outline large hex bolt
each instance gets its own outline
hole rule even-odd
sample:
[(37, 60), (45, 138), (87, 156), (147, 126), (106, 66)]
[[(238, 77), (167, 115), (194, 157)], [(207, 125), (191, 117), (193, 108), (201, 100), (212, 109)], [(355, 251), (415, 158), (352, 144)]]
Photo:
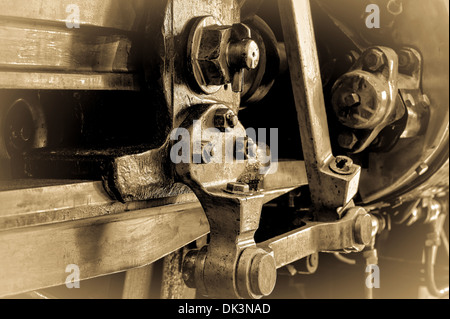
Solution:
[(348, 150), (352, 150), (357, 143), (358, 143), (358, 139), (356, 135), (353, 132), (347, 131), (340, 133), (338, 137), (338, 142), (339, 146), (343, 148)]
[(222, 86), (226, 84), (231, 83), (234, 92), (241, 92), (243, 80), (243, 69), (256, 69), (259, 63), (260, 57), (260, 51), (257, 43), (251, 39), (251, 32), (249, 28), (243, 24), (238, 24), (231, 26), (223, 26), (218, 24), (214, 18), (211, 17), (202, 18), (195, 24), (191, 34), (188, 49), (188, 53), (192, 66), (192, 70), (195, 80), (204, 93), (210, 94), (216, 92)]
[(381, 51), (374, 49), (373, 49), (365, 55), (364, 60), (364, 66), (368, 69), (373, 72), (378, 71), (384, 64), (384, 55)]
[(416, 69), (419, 63), (419, 59), (417, 56), (418, 53), (412, 51), (414, 50), (407, 48), (403, 48), (405, 49), (401, 49), (398, 53), (399, 69), (400, 72), (408, 74), (412, 74)]
[(229, 73), (226, 56), (227, 49), (231, 31), (229, 27), (212, 26), (204, 29), (202, 35), (196, 60), (200, 67), (203, 81), (205, 86), (219, 86), (225, 84), (229, 79)]

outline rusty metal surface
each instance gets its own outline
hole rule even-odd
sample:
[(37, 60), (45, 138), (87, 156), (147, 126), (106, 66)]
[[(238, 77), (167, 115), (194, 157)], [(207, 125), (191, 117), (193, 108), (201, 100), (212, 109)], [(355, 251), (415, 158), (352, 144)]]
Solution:
[(195, 299), (196, 295), (196, 290), (191, 288), (187, 287), (182, 277), (182, 264), (184, 255), (186, 252), (186, 248), (183, 248), (172, 253), (165, 257), (163, 263), (163, 267), (162, 276), (163, 276), (160, 295), (162, 299)]

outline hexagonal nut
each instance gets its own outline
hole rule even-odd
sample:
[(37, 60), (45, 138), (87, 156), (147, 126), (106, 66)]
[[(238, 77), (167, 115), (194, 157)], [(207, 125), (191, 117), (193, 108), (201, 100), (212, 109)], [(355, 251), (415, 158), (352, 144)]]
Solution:
[(217, 26), (212, 26), (204, 29), (200, 43), (198, 52), (197, 61), (202, 71), (203, 78), (205, 82), (204, 85), (222, 85), (230, 82), (230, 75), (228, 70), (226, 54), (228, 44), (230, 39), (231, 31), (231, 27)]
[(414, 72), (419, 62), (418, 58), (411, 49), (406, 48), (401, 50), (398, 53), (399, 69), (401, 72), (410, 74)]
[(343, 132), (339, 134), (338, 139), (338, 143), (342, 148), (350, 150), (353, 149), (356, 144), (357, 144), (358, 140), (357, 136), (352, 132), (350, 132), (346, 131), (348, 132)]
[(384, 64), (384, 53), (376, 49), (373, 49), (371, 50), (365, 54), (364, 59), (364, 66), (368, 69), (373, 72), (378, 71)]
[(332, 103), (333, 109), (340, 123), (347, 127), (354, 129), (373, 129), (383, 121), (389, 100), (388, 88), (381, 78), (369, 72), (359, 70), (355, 70), (345, 74), (338, 79), (334, 85), (332, 91)]

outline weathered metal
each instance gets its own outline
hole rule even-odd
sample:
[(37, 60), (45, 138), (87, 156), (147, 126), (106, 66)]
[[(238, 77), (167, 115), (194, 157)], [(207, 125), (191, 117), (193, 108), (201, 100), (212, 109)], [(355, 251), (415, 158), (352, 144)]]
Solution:
[(351, 150), (354, 153), (359, 153), (366, 149), (375, 139), (384, 128), (403, 117), (405, 109), (402, 103), (397, 101), (398, 91), (398, 58), (396, 54), (392, 49), (381, 47), (376, 47), (366, 50), (352, 67), (349, 72), (340, 77), (334, 85), (332, 91), (333, 97), (332, 99), (333, 109), (340, 122), (345, 126), (352, 129), (358, 140)]
[[(129, 1), (62, 1), (57, 5), (41, 0), (31, 4), (22, 13), (7, 7), (6, 1), (0, 0), (0, 8), (5, 8), (0, 19), (0, 39), (5, 45), (0, 50), (0, 85), (1, 89), (104, 90), (140, 91), (152, 110), (152, 133), (156, 132), (153, 144), (111, 147), (106, 143), (104, 149), (29, 149), (46, 146), (46, 132), (42, 114), (36, 112), (21, 122), (7, 122), (9, 150), (0, 149), (0, 162), (14, 153), (28, 175), (52, 177), (39, 169), (45, 167), (56, 173), (69, 162), (76, 163), (71, 173), (82, 178), (90, 165), (94, 165), (95, 179), (103, 177), (103, 182), (54, 182), (26, 181), (31, 188), (11, 184), (0, 190), (0, 296), (62, 284), (67, 275), (64, 266), (73, 263), (81, 265), (81, 280), (144, 266), (169, 254), (164, 265), (162, 297), (181, 297), (185, 288), (181, 276), (187, 285), (210, 297), (261, 298), (270, 294), (276, 285), (277, 269), (300, 259), (305, 267), (299, 273), (313, 273), (317, 267), (317, 252), (361, 252), (366, 245), (366, 263), (375, 263), (374, 236), (380, 227), (364, 208), (355, 207), (352, 200), (358, 191), (361, 169), (350, 157), (332, 155), (322, 83), (309, 1), (280, 0), (279, 5), (285, 43), (279, 45), (267, 24), (254, 16), (262, 0), (186, 0)], [(401, 45), (366, 48), (358, 41), (350, 39), (364, 54), (352, 54), (352, 68), (335, 88), (335, 113), (348, 130), (340, 132), (338, 142), (343, 149), (356, 153), (369, 149), (375, 152), (390, 149), (401, 139), (419, 138), (419, 143), (410, 153), (426, 149), (426, 160), (417, 162), (415, 157), (410, 171), (424, 184), (413, 192), (405, 183), (411, 176), (380, 192), (379, 184), (362, 193), (363, 201), (374, 200), (395, 190), (407, 195), (399, 199), (409, 199), (422, 190), (431, 196), (448, 191), (448, 182), (429, 178), (442, 163), (448, 174), (448, 152), (436, 152), (449, 137), (442, 125), (425, 132), (429, 121), (449, 114), (432, 107), (432, 103), (422, 91), (422, 57), (419, 51)], [(238, 115), (242, 105), (241, 98), (250, 103), (261, 100), (272, 86), (274, 78), (285, 62), (284, 54), (288, 59), (300, 131), (304, 161), (278, 162), (278, 171), (268, 173), (259, 158), (270, 148), (258, 149), (255, 141), (248, 137)], [(275, 198), (308, 184), (313, 205), (307, 218), (298, 218), (292, 223), (301, 227), (257, 244), (254, 239), (263, 205)], [(127, 273), (123, 297), (144, 296), (151, 276), (151, 266)], [(64, 25), (64, 6), (74, 3), (90, 14), (82, 16), (82, 30), (69, 30)], [(183, 252), (171, 253), (209, 232), (211, 243), (187, 254), (180, 270)], [(367, 186), (373, 176), (384, 176), (384, 165), (371, 155), (360, 160), (372, 170), (365, 181)], [(399, 16), (405, 8), (390, 0), (387, 9), (394, 16)], [(289, 213), (300, 214), (295, 198), (289, 194)], [(31, 104), (23, 97), (11, 105), (31, 109)], [(173, 154), (174, 148), (185, 136), (179, 132), (189, 133), (184, 147)], [(387, 144), (383, 129), (395, 130), (395, 138)], [(131, 287), (140, 275), (146, 277), (136, 292)], [(399, 57), (397, 77), (396, 53)], [(441, 140), (430, 142), (437, 135)]]
[(372, 236), (372, 227), (371, 216), (363, 209), (359, 207), (348, 208), (341, 220), (328, 222), (317, 222), (305, 221), (305, 226), (287, 233), (257, 244), (257, 247), (267, 251), (271, 251), (275, 259), (277, 268), (280, 268), (295, 261), (313, 254), (317, 252), (349, 251), (361, 251), (364, 247), (370, 243)]
[[(398, 197), (421, 185), (424, 181), (431, 178), (445, 162), (448, 145), (448, 131), (449, 79), (448, 81), (449, 52), (448, 1), (439, 1), (425, 3), (419, 0), (402, 1), (402, 14), (392, 15), (389, 10), (383, 11), (385, 6), (379, 6), (385, 19), (381, 28), (377, 29), (370, 29), (366, 28), (364, 19), (360, 19), (360, 12), (364, 11), (365, 3), (348, 0), (339, 1), (326, 0), (316, 1), (339, 29), (351, 39), (351, 43), (362, 52), (376, 44), (396, 49), (397, 54), (401, 55), (402, 49), (406, 46), (420, 52), (422, 63), (421, 82), (409, 81), (411, 87), (416, 87), (419, 82), (422, 90), (421, 94), (426, 94), (430, 102), (428, 123), (435, 123), (419, 135), (412, 138), (401, 139), (383, 151), (374, 151), (369, 153), (368, 167), (361, 172), (360, 195), (363, 202), (372, 204), (383, 202), (395, 201)], [(415, 171), (422, 162), (433, 168), (420, 177)], [(399, 88), (403, 87), (403, 79), (404, 74), (400, 70), (399, 79)], [(415, 96), (416, 103), (421, 103), (422, 96)], [(417, 21), (428, 21), (419, 27)]]
[(346, 175), (341, 175), (334, 172), (328, 167), (335, 160), (333, 156), (330, 141), (321, 79), (309, 1), (286, 1), (280, 0), (279, 5), (288, 60), (296, 106), (304, 157), (309, 180), (309, 186), (313, 203), (319, 207), (335, 208), (346, 205), (356, 194), (359, 182), (360, 168), (356, 164), (354, 174)]
[(277, 38), (267, 23), (258, 16), (254, 17), (243, 22), (249, 26), (252, 31), (252, 38), (258, 45), (260, 53), (260, 58), (257, 68), (246, 70), (244, 72), (244, 87), (241, 96), (241, 103), (245, 104), (252, 104), (262, 100), (268, 93), (274, 84), (275, 78), (279, 75), (286, 64), (286, 55), (283, 43), (278, 43)]
[[(86, 203), (83, 207), (72, 209), (60, 210), (54, 215), (51, 211), (38, 213), (36, 220), (47, 218), (48, 220), (33, 223), (33, 218), (31, 214), (23, 218), (14, 216), (7, 225), (3, 224), (0, 233), (0, 296), (6, 296), (57, 285), (64, 285), (68, 274), (66, 270), (67, 265), (75, 264), (79, 266), (81, 280), (107, 275), (147, 265), (207, 234), (209, 230), (208, 223), (198, 202), (158, 205), (150, 208), (151, 202), (147, 203), (148, 207), (137, 207), (131, 212), (132, 207), (110, 204), (95, 206)], [(40, 226), (26, 227), (19, 229), (13, 229), (15, 219), (29, 225), (40, 224)]]
[[(236, 161), (233, 155), (234, 140), (245, 137), (245, 131), (240, 123), (233, 128), (229, 127), (227, 132), (218, 130), (209, 134), (211, 143), (219, 146), (223, 151), (216, 155), (210, 163), (200, 164), (191, 162), (176, 164), (176, 171), (178, 178), (192, 189), (201, 203), (210, 225), (210, 244), (203, 250), (190, 257), (185, 270), (187, 283), (197, 288), (199, 293), (212, 297), (242, 297), (255, 296), (259, 293), (266, 293), (269, 289), (259, 287), (258, 280), (254, 279), (256, 289), (244, 289), (245, 285), (237, 286), (239, 281), (235, 272), (241, 262), (239, 256), (250, 247), (255, 245), (253, 237), (258, 227), (264, 194), (257, 189), (250, 191), (249, 182), (258, 185), (265, 175), (259, 172), (260, 166), (257, 159)], [(214, 105), (207, 107), (200, 107), (197, 117), (195, 111), (188, 116), (184, 123), (188, 124), (187, 129), (191, 138), (189, 145), (195, 147), (195, 130), (205, 131), (212, 125), (217, 124), (217, 114), (227, 114), (223, 105)], [(199, 128), (191, 124), (194, 117), (200, 124)], [(251, 274), (246, 271), (245, 278)], [(261, 263), (262, 268), (266, 263)], [(256, 267), (256, 273), (260, 267)], [(222, 120), (227, 120), (222, 116)], [(246, 182), (242, 182), (243, 177)]]
[(209, 17), (198, 18), (194, 25), (188, 40), (188, 56), (195, 81), (199, 88), (206, 94), (217, 92), (222, 86), (230, 83), (234, 92), (241, 92), (243, 83), (243, 69), (255, 69), (258, 65), (260, 58), (260, 51), (257, 43), (251, 39), (252, 35), (250, 28), (243, 24), (235, 24), (231, 26), (222, 25), (220, 21), (210, 15)]
[[(136, 49), (136, 35), (142, 31), (144, 14), (149, 6), (139, 0), (135, 0), (125, 3), (116, 0), (100, 1), (63, 1), (56, 3), (43, 0), (31, 4), (25, 1), (18, 1), (12, 5), (7, 1), (0, 1), (2, 16), (0, 20), (0, 65), (2, 69), (0, 73), (0, 87), (7, 89), (70, 89), (93, 90), (138, 90), (142, 84), (137, 75), (140, 52)], [(65, 24), (74, 20), (70, 18), (73, 6), (78, 7), (79, 16), (76, 21), (79, 28), (70, 28)]]

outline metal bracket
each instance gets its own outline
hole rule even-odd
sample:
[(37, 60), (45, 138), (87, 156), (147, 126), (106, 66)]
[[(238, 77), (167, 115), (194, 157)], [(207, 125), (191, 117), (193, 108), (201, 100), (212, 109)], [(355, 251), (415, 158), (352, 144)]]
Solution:
[[(275, 287), (277, 274), (276, 269), (318, 251), (340, 250), (361, 251), (372, 239), (372, 217), (361, 208), (346, 208), (340, 212), (344, 216), (341, 220), (330, 222), (312, 222), (294, 232), (288, 233), (261, 244), (255, 244), (254, 235), (259, 226), (261, 208), (267, 199), (264, 191), (248, 187), (248, 183), (238, 183), (244, 178), (259, 182), (263, 177), (259, 171), (259, 163), (257, 159), (240, 162), (220, 163), (220, 169), (214, 161), (207, 163), (180, 163), (176, 165), (176, 173), (180, 181), (189, 186), (199, 198), (210, 225), (210, 244), (199, 250), (193, 250), (186, 255), (183, 265), (183, 276), (187, 285), (192, 288), (197, 288), (200, 294), (217, 298), (259, 298), (269, 295)], [(215, 121), (216, 114), (223, 114), (223, 105), (199, 107), (198, 112), (192, 112), (183, 123), (190, 136), (195, 136), (194, 130), (206, 131), (220, 121)], [(224, 145), (233, 136), (237, 138), (245, 135), (242, 125), (238, 123), (232, 130), (234, 135), (227, 135), (226, 130), (213, 132), (208, 142), (214, 149), (220, 137), (225, 138)], [(188, 125), (196, 115), (198, 124)], [(225, 160), (227, 154), (219, 153), (219, 159)], [(196, 142), (193, 138), (189, 144), (193, 149)], [(212, 170), (216, 173), (211, 181)]]

